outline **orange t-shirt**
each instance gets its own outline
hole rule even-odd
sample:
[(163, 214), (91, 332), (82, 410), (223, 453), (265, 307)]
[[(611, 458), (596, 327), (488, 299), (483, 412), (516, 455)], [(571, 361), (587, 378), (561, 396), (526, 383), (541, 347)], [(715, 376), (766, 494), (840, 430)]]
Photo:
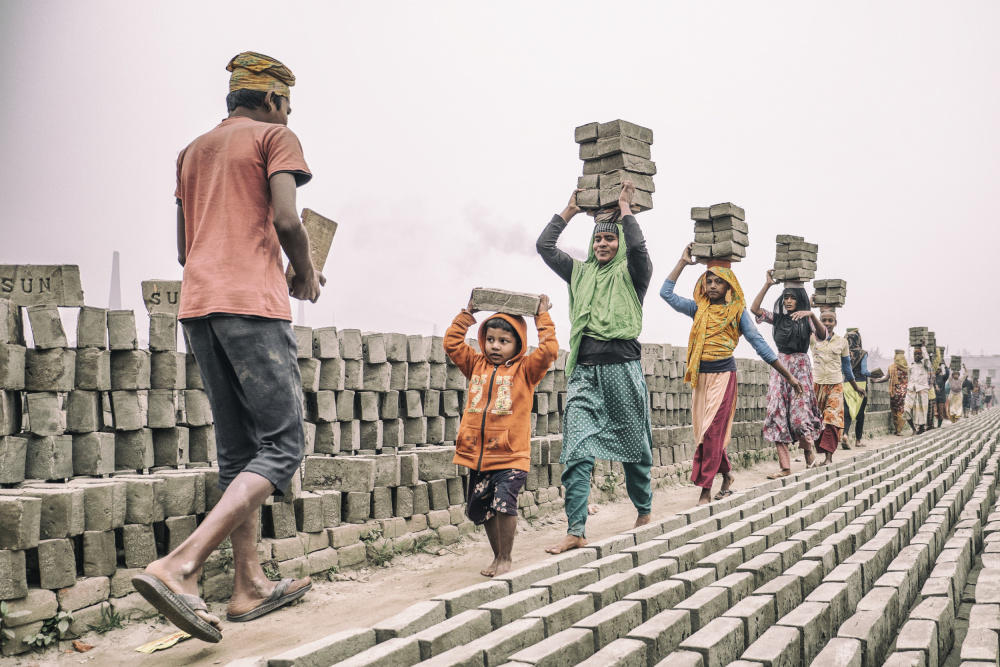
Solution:
[(232, 117), (224, 120), (214, 129), (196, 139), (178, 155), (176, 198), (182, 207), (185, 218), (186, 255), (178, 318), (200, 317), (215, 313), (246, 315), (291, 321), (288, 286), (285, 279), (280, 245), (273, 223), (269, 178), (279, 172), (293, 172), (298, 186), (311, 179), (297, 136), (284, 125), (260, 122), (244, 117)]

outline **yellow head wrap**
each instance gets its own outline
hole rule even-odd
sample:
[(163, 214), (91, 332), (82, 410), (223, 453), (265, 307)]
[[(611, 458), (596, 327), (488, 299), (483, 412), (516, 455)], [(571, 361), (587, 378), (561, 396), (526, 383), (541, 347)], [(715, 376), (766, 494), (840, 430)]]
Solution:
[(265, 92), (272, 91), (276, 94), (289, 98), (290, 86), (295, 85), (295, 77), (289, 69), (279, 61), (262, 54), (253, 52), (243, 52), (232, 58), (226, 69), (232, 73), (229, 86), (230, 92), (243, 89)]
[[(724, 359), (732, 355), (740, 336), (740, 321), (746, 308), (746, 302), (741, 286), (730, 268), (710, 265), (706, 273), (699, 279), (694, 291), (694, 299), (698, 306), (689, 338), (686, 375), (684, 379), (693, 388), (697, 386), (700, 364), (702, 360), (710, 361)], [(705, 281), (708, 273), (713, 273), (727, 282), (730, 286), (726, 305), (712, 305), (705, 291)]]
[(896, 350), (894, 357), (894, 362), (898, 368), (904, 371), (908, 371), (908, 363), (906, 359), (905, 354), (902, 350)]

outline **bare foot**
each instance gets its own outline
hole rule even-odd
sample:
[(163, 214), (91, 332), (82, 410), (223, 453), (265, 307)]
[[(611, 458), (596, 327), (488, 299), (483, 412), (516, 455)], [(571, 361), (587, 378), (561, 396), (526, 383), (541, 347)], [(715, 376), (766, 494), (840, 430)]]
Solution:
[(498, 567), (499, 560), (499, 556), (497, 556), (492, 563), (481, 571), (481, 575), (488, 577), (492, 577), (496, 575)]
[(496, 565), (494, 574), (497, 576), (505, 574), (511, 570), (512, 565), (512, 561), (509, 559), (505, 559), (503, 560), (499, 560), (494, 564)]
[(647, 514), (645, 515), (638, 515), (635, 523), (633, 528), (637, 528), (650, 523), (651, 519), (651, 514)]
[(724, 493), (730, 489), (735, 480), (734, 476), (730, 473), (725, 473), (723, 476), (723, 483), (719, 493)]
[(811, 467), (815, 460), (815, 454), (811, 450), (807, 450), (804, 454), (806, 467), (808, 468)]
[[(227, 608), (227, 612), (230, 616), (234, 616), (249, 612), (256, 608), (271, 595), (278, 582), (266, 579), (262, 582), (256, 581), (251, 589), (244, 591), (234, 591)], [(312, 583), (310, 577), (294, 580), (288, 587), (286, 594), (292, 593)]]
[[(168, 569), (168, 564), (164, 563), (164, 559), (160, 559), (150, 564), (145, 568), (144, 573), (157, 577), (168, 588), (175, 593), (182, 594), (192, 594), (199, 597), (199, 592), (197, 584), (198, 573), (194, 572), (187, 579)], [(194, 613), (208, 623), (217, 628), (221, 628), (221, 622), (219, 618), (204, 611), (195, 611)]]
[(599, 512), (600, 508), (599, 505), (595, 504), (591, 504), (589, 505), (588, 506), (588, 514), (590, 515), (594, 515)]
[(588, 542), (585, 538), (567, 534), (560, 542), (545, 549), (546, 552), (553, 554), (558, 554), (572, 549), (584, 547)]

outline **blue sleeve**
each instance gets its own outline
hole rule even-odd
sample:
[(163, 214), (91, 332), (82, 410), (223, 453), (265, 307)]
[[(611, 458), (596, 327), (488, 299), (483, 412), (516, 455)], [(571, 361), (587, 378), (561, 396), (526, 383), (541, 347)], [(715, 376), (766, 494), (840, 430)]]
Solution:
[(868, 369), (867, 362), (867, 354), (861, 359), (860, 373), (863, 378), (867, 378), (871, 377), (871, 373)]
[(842, 357), (841, 358), (842, 371), (845, 379), (845, 382), (848, 381), (856, 380), (855, 376), (854, 376), (850, 361), (850, 356)]
[(693, 318), (697, 313), (697, 305), (695, 301), (677, 295), (674, 291), (675, 281), (666, 278), (660, 291), (660, 296), (676, 311)]
[(766, 342), (760, 333), (753, 321), (753, 316), (749, 310), (744, 310), (740, 322), (740, 331), (743, 336), (751, 345), (760, 358), (767, 363), (771, 364), (778, 359), (777, 355)]

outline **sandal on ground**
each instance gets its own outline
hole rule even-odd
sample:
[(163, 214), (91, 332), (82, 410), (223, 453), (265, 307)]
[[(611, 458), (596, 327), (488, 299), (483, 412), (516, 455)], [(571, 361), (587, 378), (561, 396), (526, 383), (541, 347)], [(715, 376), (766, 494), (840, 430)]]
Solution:
[(134, 588), (160, 613), (181, 630), (198, 639), (212, 643), (218, 643), (222, 638), (222, 632), (200, 617), (195, 612), (209, 610), (203, 599), (193, 594), (179, 594), (172, 591), (157, 577), (147, 574), (139, 574), (131, 579)]
[(733, 493), (732, 489), (727, 489), (726, 491), (721, 491), (714, 496), (714, 500), (722, 500), (727, 497), (732, 495)]
[(286, 593), (288, 586), (296, 580), (289, 578), (284, 578), (279, 581), (269, 597), (262, 602), (258, 607), (242, 614), (232, 615), (227, 613), (226, 620), (230, 622), (245, 622), (253, 620), (302, 597), (312, 586), (312, 582), (290, 593)]
[(767, 476), (767, 479), (772, 480), (780, 479), (791, 475), (791, 470), (783, 470), (781, 471)]

